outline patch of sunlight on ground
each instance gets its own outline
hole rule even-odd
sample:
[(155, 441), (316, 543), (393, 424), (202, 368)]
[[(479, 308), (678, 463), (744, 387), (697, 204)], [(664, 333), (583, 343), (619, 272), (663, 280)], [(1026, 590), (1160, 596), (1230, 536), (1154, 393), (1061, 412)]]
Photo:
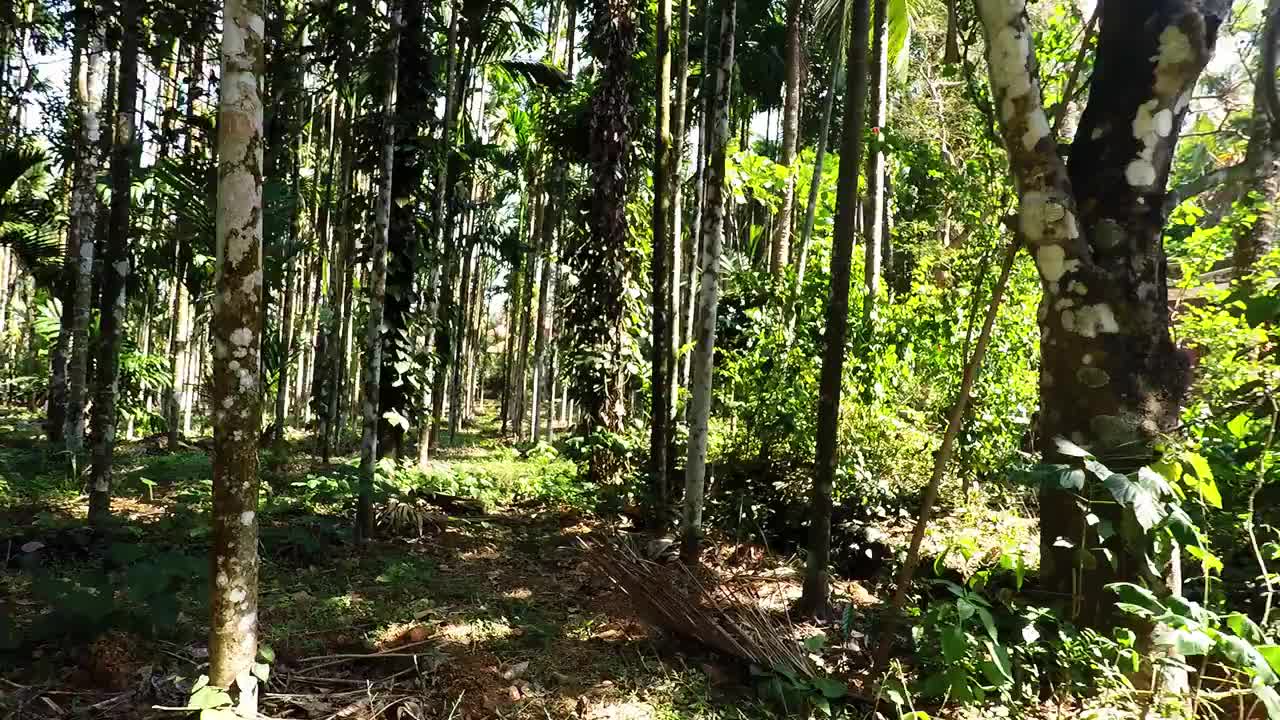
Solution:
[(605, 702), (589, 708), (583, 717), (587, 720), (654, 720), (658, 717), (654, 707), (646, 702), (635, 700), (629, 700), (620, 702)]
[(515, 600), (527, 600), (533, 597), (532, 591), (524, 586), (507, 591), (504, 595), (505, 598)]
[(447, 623), (440, 628), (438, 635), (448, 642), (459, 644), (471, 644), (508, 638), (516, 633), (510, 625), (502, 621), (486, 620), (460, 621)]

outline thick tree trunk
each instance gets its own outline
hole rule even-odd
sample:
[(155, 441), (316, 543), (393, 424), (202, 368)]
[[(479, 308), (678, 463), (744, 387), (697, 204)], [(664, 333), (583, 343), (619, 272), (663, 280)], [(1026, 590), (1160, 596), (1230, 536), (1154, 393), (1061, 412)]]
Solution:
[(804, 61), (801, 29), (804, 0), (788, 0), (785, 54), (785, 91), (783, 108), (781, 157), (778, 163), (788, 171), (782, 192), (781, 205), (775, 218), (770, 249), (769, 265), (770, 273), (775, 279), (781, 277), (789, 261), (796, 182), (793, 165), (796, 157), (798, 142), (801, 105), (801, 87)]
[(379, 391), (384, 337), (383, 308), (386, 294), (388, 239), (392, 198), (393, 171), (396, 143), (395, 117), (401, 13), (400, 0), (390, 0), (388, 34), (383, 60), (385, 64), (385, 92), (382, 115), (383, 138), (378, 193), (375, 209), (375, 226), (372, 233), (371, 266), (368, 286), (366, 327), (364, 336), (362, 417), (363, 421), (359, 490), (355, 526), (356, 537), (361, 540), (371, 537), (373, 530), (373, 491), (375, 468), (378, 459)]
[(64, 437), (67, 450), (77, 452), (83, 448), (85, 429), (84, 410), (88, 378), (89, 338), (89, 323), (91, 314), (97, 209), (96, 180), (98, 165), (100, 90), (105, 52), (99, 33), (89, 32), (77, 82), (79, 142), (68, 229), (70, 245), (75, 253), (74, 289), (71, 295), (71, 352), (68, 370)]
[[(1130, 472), (1152, 461), (1158, 437), (1174, 430), (1189, 378), (1188, 361), (1170, 339), (1166, 268), (1161, 239), (1165, 185), (1181, 122), (1198, 75), (1209, 59), (1218, 29), (1229, 11), (1229, 1), (1198, 3), (1181, 0), (1150, 0), (1103, 4), (1097, 59), (1089, 98), (1066, 166), (1056, 152), (1035, 78), (1035, 54), (1023, 0), (979, 0), (987, 40), (992, 87), (1020, 203), (1019, 226), (1035, 258), (1044, 289), (1041, 307), (1041, 440), (1048, 462), (1062, 459), (1056, 444), (1060, 437), (1086, 448), (1115, 472)], [(1041, 581), (1047, 592), (1072, 599), (1066, 617), (1089, 626), (1109, 621), (1113, 613), (1105, 583), (1148, 576), (1144, 550), (1112, 540), (1114, 563), (1079, 549), (1107, 547), (1087, 522), (1076, 493), (1052, 486), (1041, 490)], [(1121, 510), (1112, 503), (1094, 504), (1091, 511), (1120, 527)], [(1095, 483), (1080, 492), (1091, 495)]]
[(116, 409), (121, 346), (126, 318), (126, 286), (131, 267), (129, 244), (131, 204), (131, 186), (136, 137), (135, 118), (138, 84), (139, 0), (124, 0), (121, 11), (122, 35), (115, 136), (110, 168), (111, 202), (101, 284), (100, 336), (92, 419), (93, 444), (91, 465), (88, 520), (91, 524), (100, 525), (109, 515), (113, 457), (116, 435), (117, 413)]
[(837, 205), (830, 270), (830, 299), (827, 309), (822, 368), (820, 373), (816, 441), (815, 474), (811, 497), (808, 553), (803, 591), (798, 608), (803, 615), (825, 614), (828, 602), (828, 574), (833, 487), (837, 465), (839, 412), (848, 328), (848, 312), (855, 215), (858, 204), (858, 177), (862, 159), (867, 83), (870, 0), (854, 0), (847, 63), (849, 82), (845, 96), (844, 131), (837, 191)]
[(871, 321), (876, 305), (881, 278), (882, 248), (884, 233), (885, 186), (886, 168), (885, 156), (882, 150), (884, 126), (887, 116), (888, 54), (888, 0), (874, 0), (872, 54), (874, 63), (871, 74), (870, 109), (870, 121), (872, 125), (872, 137), (866, 173), (868, 228), (865, 245), (864, 276), (865, 292), (864, 311), (867, 321)]
[(730, 82), (734, 70), (736, 0), (722, 0), (718, 65), (716, 69), (713, 130), (710, 136), (709, 160), (704, 214), (703, 243), (693, 366), (690, 382), (692, 394), (689, 413), (689, 434), (685, 481), (683, 541), (682, 553), (686, 561), (693, 562), (699, 557), (701, 537), (709, 422), (711, 405), (721, 257), (724, 229), (726, 150), (729, 136)]
[(257, 650), (258, 540), (258, 440), (262, 411), (261, 371), (262, 235), (263, 108), (258, 89), (262, 80), (263, 19), (256, 4), (242, 0), (225, 0), (218, 130), (217, 276), (213, 314), (213, 430), (214, 436), (212, 538), (213, 584), (209, 649), (211, 684), (235, 691), (241, 716), (256, 716), (257, 682), (251, 671)]

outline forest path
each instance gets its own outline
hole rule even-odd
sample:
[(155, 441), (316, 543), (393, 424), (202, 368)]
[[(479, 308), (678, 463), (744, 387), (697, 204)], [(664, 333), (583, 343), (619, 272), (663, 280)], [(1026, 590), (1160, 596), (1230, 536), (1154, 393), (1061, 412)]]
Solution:
[[(390, 533), (359, 548), (351, 543), (346, 510), (330, 496), (348, 491), (352, 458), (324, 466), (299, 443), (284, 452), (264, 452), (260, 589), (261, 642), (275, 653), (261, 711), (273, 718), (605, 718), (740, 717), (757, 703), (743, 694), (742, 680), (697, 654), (656, 638), (637, 618), (627, 597), (589, 564), (578, 538), (602, 532), (600, 521), (552, 504), (527, 502), (444, 519), (434, 510), (421, 536)], [(206, 669), (208, 457), (198, 445), (170, 454), (156, 438), (122, 444), (116, 461), (115, 527), (96, 537), (83, 526), (84, 496), (60, 457), (40, 439), (36, 417), (0, 413), (0, 548), (8, 548), (0, 583), (0, 717), (42, 718), (175, 717), (154, 705), (182, 706), (190, 683)], [(527, 476), (547, 467), (513, 454), (484, 424), (441, 452), (430, 471), (456, 479), (481, 477), (480, 486), (497, 493), (506, 483), (527, 486)]]

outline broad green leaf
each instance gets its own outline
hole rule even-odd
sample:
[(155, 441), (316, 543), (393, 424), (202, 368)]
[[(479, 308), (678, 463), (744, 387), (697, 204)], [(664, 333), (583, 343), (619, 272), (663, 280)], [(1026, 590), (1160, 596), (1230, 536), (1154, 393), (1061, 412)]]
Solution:
[(848, 689), (846, 684), (836, 679), (828, 677), (820, 677), (813, 680), (813, 685), (822, 693), (825, 698), (834, 699), (838, 699), (847, 695)]
[(209, 709), (229, 706), (233, 703), (230, 695), (224, 690), (215, 686), (206, 685), (193, 692), (188, 702), (188, 707), (199, 709)]
[(1155, 640), (1158, 645), (1170, 648), (1175, 652), (1184, 656), (1201, 655), (1207, 654), (1214, 646), (1214, 640), (1203, 632), (1196, 630), (1190, 630), (1179, 628), (1170, 628), (1165, 631), (1157, 634)]
[(1112, 583), (1106, 587), (1116, 594), (1120, 602), (1140, 607), (1157, 616), (1165, 614), (1168, 610), (1151, 591), (1133, 583)]
[(940, 638), (944, 660), (949, 663), (959, 662), (964, 656), (967, 649), (967, 640), (965, 634), (960, 626), (953, 625), (943, 628)]
[(820, 633), (805, 638), (803, 642), (804, 646), (811, 652), (818, 652), (826, 645), (827, 639), (825, 635)]
[(1092, 457), (1091, 453), (1072, 442), (1062, 437), (1058, 437), (1054, 439), (1055, 450), (1059, 454), (1068, 457), (1077, 457), (1081, 458)]
[(1252, 687), (1256, 696), (1266, 709), (1269, 720), (1280, 720), (1280, 697), (1275, 688), (1256, 682), (1255, 682)]
[(989, 656), (992, 662), (999, 671), (999, 677), (1005, 682), (999, 683), (993, 680), (993, 684), (1001, 685), (1013, 682), (1013, 668), (1012, 661), (1007, 651), (999, 642), (987, 641), (986, 646)]
[(1273, 670), (1280, 676), (1280, 645), (1269, 645), (1255, 645), (1255, 647), (1262, 656), (1267, 660)]
[(1247, 640), (1252, 643), (1256, 644), (1265, 642), (1265, 637), (1260, 627), (1250, 617), (1238, 612), (1234, 612), (1226, 617), (1226, 624), (1235, 634)]
[(1258, 680), (1266, 684), (1276, 683), (1277, 675), (1271, 668), (1266, 658), (1250, 642), (1239, 636), (1225, 633), (1218, 633), (1217, 640), (1217, 649), (1237, 667), (1250, 673)]
[(1243, 439), (1247, 437), (1250, 422), (1252, 418), (1247, 412), (1242, 412), (1234, 417), (1232, 420), (1227, 423), (1227, 428), (1236, 439)]
[(1193, 545), (1187, 545), (1184, 548), (1190, 555), (1200, 561), (1200, 562), (1207, 573), (1220, 572), (1224, 569), (1223, 563), (1218, 557), (1201, 546)]

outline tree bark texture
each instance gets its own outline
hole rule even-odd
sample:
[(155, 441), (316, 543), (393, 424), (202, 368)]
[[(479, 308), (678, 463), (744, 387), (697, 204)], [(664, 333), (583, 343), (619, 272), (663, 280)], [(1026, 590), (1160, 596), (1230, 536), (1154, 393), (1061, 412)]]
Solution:
[(101, 282), (100, 334), (91, 426), (93, 441), (91, 463), (88, 518), (91, 524), (98, 525), (109, 516), (110, 497), (117, 414), (116, 410), (121, 348), (126, 320), (126, 289), (131, 266), (129, 247), (131, 204), (130, 188), (132, 179), (136, 137), (135, 117), (138, 90), (139, 0), (124, 0), (121, 9), (121, 40), (117, 105), (115, 116), (116, 128), (110, 168), (111, 200)]
[(710, 410), (711, 406), (721, 257), (724, 229), (726, 151), (729, 135), (730, 82), (734, 68), (736, 0), (722, 0), (718, 64), (716, 69), (713, 129), (710, 138), (708, 171), (702, 232), (704, 244), (700, 265), (701, 271), (692, 373), (690, 379), (691, 392), (688, 449), (685, 474), (684, 518), (682, 554), (687, 561), (696, 561), (700, 550)]
[(669, 287), (668, 263), (670, 248), (674, 246), (669, 226), (672, 186), (670, 175), (671, 165), (670, 99), (671, 67), (670, 29), (672, 14), (671, 0), (658, 0), (655, 105), (655, 134), (654, 141), (651, 276), (652, 335), (651, 356), (650, 455), (652, 482), (653, 506), (650, 510), (650, 521), (658, 526), (662, 525), (669, 494), (667, 471), (667, 430), (671, 384), (669, 369), (671, 301)]
[(88, 378), (89, 338), (89, 324), (91, 315), (97, 200), (95, 184), (98, 168), (99, 125), (98, 114), (101, 104), (100, 84), (102, 80), (105, 51), (99, 33), (91, 32), (88, 37), (77, 83), (79, 122), (79, 144), (72, 192), (68, 231), (70, 244), (75, 254), (75, 272), (71, 297), (71, 351), (68, 368), (64, 439), (68, 450), (76, 453), (83, 448), (85, 429), (84, 408)]
[(837, 192), (837, 205), (830, 270), (830, 299), (827, 309), (822, 368), (820, 374), (816, 442), (815, 476), (812, 491), (806, 572), (799, 607), (801, 614), (812, 615), (824, 612), (827, 606), (832, 502), (832, 495), (837, 463), (839, 411), (848, 328), (848, 311), (855, 216), (858, 203), (858, 176), (862, 158), (868, 71), (869, 0), (853, 0), (851, 30), (846, 61), (849, 81), (845, 99), (844, 128)]
[(217, 269), (212, 321), (214, 454), (213, 467), (212, 558), (213, 583), (209, 648), (211, 684), (235, 691), (241, 715), (256, 716), (257, 682), (251, 671), (257, 650), (258, 554), (258, 438), (262, 414), (261, 357), (263, 161), (263, 107), (260, 91), (263, 75), (264, 17), (258, 0), (225, 0), (222, 44), (218, 134), (218, 185), (216, 219)]
[[(1157, 438), (1174, 429), (1189, 380), (1189, 361), (1170, 339), (1166, 271), (1162, 237), (1165, 187), (1180, 125), (1197, 78), (1210, 57), (1218, 28), (1229, 13), (1229, 1), (1145, 0), (1103, 4), (1097, 59), (1089, 96), (1067, 164), (1059, 157), (1046, 119), (1035, 74), (1036, 62), (1024, 0), (979, 0), (993, 94), (1019, 200), (1019, 227), (1036, 262), (1044, 289), (1039, 314), (1041, 330), (1041, 448), (1050, 462), (1060, 459), (1055, 443), (1060, 437), (1086, 448), (1114, 471), (1129, 472), (1152, 461)], [(1086, 626), (1107, 621), (1111, 614), (1111, 599), (1102, 588), (1109, 582), (1143, 576), (1146, 565), (1141, 549), (1115, 552), (1115, 565), (1100, 556), (1087, 563), (1079, 558), (1105, 544), (1089, 526), (1073, 492), (1047, 486), (1041, 490), (1041, 577), (1045, 590), (1072, 598), (1069, 617)], [(1105, 517), (1110, 505), (1093, 509)]]
[(886, 160), (882, 147), (887, 116), (888, 56), (888, 0), (873, 0), (872, 56), (874, 61), (871, 75), (870, 112), (872, 128), (871, 145), (868, 152), (868, 164), (866, 173), (868, 228), (866, 233), (864, 271), (865, 298), (864, 303), (867, 322), (871, 321), (876, 305), (882, 270), (882, 247), (884, 236)]
[(785, 76), (785, 92), (781, 119), (782, 131), (781, 157), (778, 163), (788, 170), (781, 196), (781, 205), (775, 218), (770, 248), (769, 267), (771, 275), (775, 278), (780, 278), (789, 262), (791, 241), (792, 218), (794, 210), (796, 183), (794, 168), (798, 145), (804, 54), (804, 47), (801, 30), (804, 0), (788, 0), (784, 72)]
[(355, 528), (357, 538), (364, 539), (373, 535), (373, 491), (375, 468), (378, 458), (379, 396), (384, 336), (383, 309), (386, 293), (388, 241), (391, 207), (396, 134), (395, 118), (401, 12), (400, 0), (390, 0), (388, 33), (383, 60), (385, 64), (385, 91), (382, 115), (383, 138), (380, 161), (378, 193), (370, 254), (371, 267), (367, 293), (367, 310), (363, 362), (362, 438), (359, 487)]

